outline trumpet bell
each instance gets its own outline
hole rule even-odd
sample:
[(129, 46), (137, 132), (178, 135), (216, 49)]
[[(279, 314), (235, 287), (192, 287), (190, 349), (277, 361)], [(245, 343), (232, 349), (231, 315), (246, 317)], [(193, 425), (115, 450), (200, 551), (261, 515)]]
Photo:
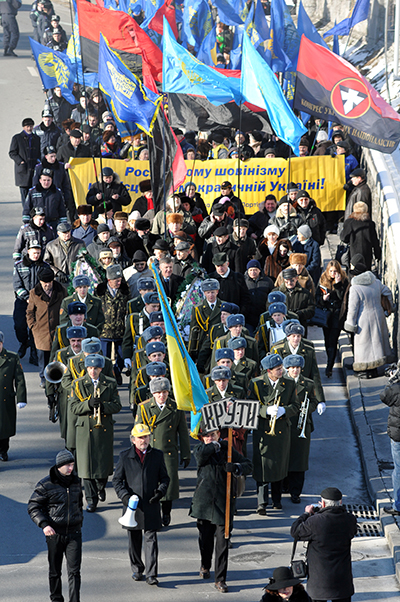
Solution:
[(47, 381), (53, 384), (59, 384), (61, 381), (64, 374), (67, 369), (65, 365), (57, 361), (49, 363), (46, 367), (44, 371), (44, 376)]

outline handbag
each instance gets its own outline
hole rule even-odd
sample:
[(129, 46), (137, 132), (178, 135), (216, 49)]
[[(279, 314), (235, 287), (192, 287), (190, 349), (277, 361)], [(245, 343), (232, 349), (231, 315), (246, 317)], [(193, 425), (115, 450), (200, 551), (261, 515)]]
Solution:
[(317, 306), (315, 309), (315, 312), (309, 323), (311, 325), (321, 327), (327, 327), (329, 316), (330, 311), (326, 308), (321, 308)]
[(308, 565), (307, 556), (308, 546), (306, 552), (306, 560), (294, 560), (295, 552), (298, 539), (295, 539), (293, 543), (291, 559), (290, 561), (290, 565), (294, 578), (304, 579), (308, 577)]

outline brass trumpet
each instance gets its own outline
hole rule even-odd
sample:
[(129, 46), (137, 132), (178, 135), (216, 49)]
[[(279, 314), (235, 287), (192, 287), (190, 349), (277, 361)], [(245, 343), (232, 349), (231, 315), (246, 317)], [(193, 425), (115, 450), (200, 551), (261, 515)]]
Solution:
[[(267, 434), (268, 435), (274, 436), (276, 435), (275, 430), (277, 418), (277, 416), (273, 416), (275, 417), (271, 417), (269, 422), (270, 430)], [(279, 407), (281, 398), (280, 395), (278, 398), (276, 390), (274, 404), (277, 407)]]
[[(97, 420), (96, 425), (95, 423), (94, 428), (104, 428), (102, 423), (101, 422), (101, 411), (100, 406), (96, 408), (94, 408), (93, 415), (94, 419)], [(93, 398), (96, 399), (100, 398), (100, 393), (98, 388), (97, 386), (94, 390)]]

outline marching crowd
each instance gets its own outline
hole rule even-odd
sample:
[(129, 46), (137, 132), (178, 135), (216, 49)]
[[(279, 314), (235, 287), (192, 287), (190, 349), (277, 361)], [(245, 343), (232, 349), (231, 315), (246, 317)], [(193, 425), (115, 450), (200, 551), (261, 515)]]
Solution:
[[(322, 149), (352, 157), (348, 172), (346, 213), (339, 230), (343, 246), (323, 270), (320, 250), (330, 224), (308, 192), (292, 181), (281, 199), (269, 193), (254, 215), (247, 215), (231, 181), (220, 182), (221, 193), (208, 210), (193, 181), (186, 183), (184, 193), (171, 195), (163, 208), (156, 210), (150, 180), (140, 181), (140, 196), (133, 199), (112, 168), (103, 166), (98, 182), (87, 191), (86, 202), (76, 206), (68, 174), (70, 157), (92, 157), (94, 152), (118, 159), (147, 158), (145, 139), (137, 135), (126, 145), (120, 144), (112, 112), (107, 112), (100, 90), (77, 90), (77, 107), (70, 106), (56, 87), (46, 103), (39, 126), (30, 118), (23, 119), (21, 132), (12, 137), (9, 154), (15, 165), (15, 182), (22, 196), (21, 226), (14, 245), (14, 325), (21, 359), (29, 351), (29, 362), (37, 366), (49, 409), (49, 420), (58, 421), (65, 444), (49, 474), (37, 484), (28, 505), (28, 513), (45, 534), (49, 552), (51, 600), (61, 602), (61, 565), (64, 552), (68, 563), (70, 602), (79, 601), (82, 509), (82, 481), (87, 513), (95, 512), (98, 504), (106, 502), (106, 487), (109, 476), (127, 514), (134, 509), (137, 526), (128, 525), (129, 555), (134, 579), (157, 585), (157, 530), (170, 525), (173, 501), (179, 497), (179, 466), (188, 467), (192, 455), (185, 412), (178, 409), (173, 393), (164, 319), (153, 271), (158, 270), (161, 285), (178, 319), (189, 289), (199, 296), (182, 334), (203, 382), (210, 403), (233, 398), (259, 401), (258, 427), (252, 432), (252, 452), (244, 428), (233, 429), (233, 459), (228, 461), (227, 431), (202, 431), (192, 453), (197, 461), (198, 479), (189, 514), (197, 520), (201, 561), (200, 578), (208, 580), (215, 556), (215, 588), (227, 593), (228, 541), (224, 534), (227, 472), (234, 476), (229, 530), (233, 524), (237, 491), (245, 475), (252, 475), (257, 485), (256, 513), (266, 517), (268, 508), (282, 510), (281, 494), (288, 493), (293, 504), (299, 504), (307, 469), (314, 412), (323, 415), (326, 405), (313, 342), (306, 337), (310, 323), (323, 327), (326, 352), (326, 376), (331, 378), (342, 328), (353, 335), (355, 373), (372, 379), (391, 354), (385, 318), (392, 310), (391, 292), (371, 272), (374, 259), (379, 262), (381, 250), (371, 212), (371, 194), (355, 155), (359, 155), (339, 123), (328, 136), (326, 124), (312, 122), (300, 156)], [(309, 569), (308, 594), (288, 569), (277, 568), (262, 600), (267, 601), (278, 596), (286, 600), (349, 600), (354, 591), (351, 573), (350, 542), (356, 531), (356, 521), (341, 505), (342, 492), (332, 486), (322, 491), (320, 507), (308, 506), (292, 527), (292, 537), (309, 541)], [(259, 132), (213, 132), (207, 137), (176, 131), (187, 159), (223, 158), (247, 151), (246, 157), (286, 156), (283, 142)], [(19, 409), (26, 405), (26, 386), (18, 356), (5, 349), (0, 335), (0, 374), (8, 395), (0, 406), (0, 458), (7, 462), (10, 437), (15, 436), (15, 395)], [(131, 448), (122, 453), (114, 470), (113, 455), (113, 418), (122, 408), (118, 390), (124, 375), (129, 379), (129, 400), (134, 424), (131, 434)], [(324, 549), (326, 563), (317, 560)], [(142, 561), (142, 531), (145, 557)], [(335, 541), (326, 540), (335, 531)]]

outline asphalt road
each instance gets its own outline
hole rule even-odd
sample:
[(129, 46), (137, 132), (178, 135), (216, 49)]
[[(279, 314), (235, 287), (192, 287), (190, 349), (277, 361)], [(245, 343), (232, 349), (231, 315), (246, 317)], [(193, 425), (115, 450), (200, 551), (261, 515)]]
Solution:
[[(275, 567), (288, 564), (291, 550), (290, 525), (307, 503), (315, 502), (324, 486), (335, 485), (345, 493), (345, 503), (370, 504), (363, 480), (359, 455), (349, 417), (347, 400), (340, 367), (336, 366), (331, 381), (323, 380), (328, 408), (322, 417), (316, 417), (311, 449), (310, 469), (307, 474), (301, 506), (294, 506), (285, 495), (282, 511), (269, 511), (267, 518), (256, 515), (255, 482), (248, 478), (246, 494), (238, 501), (238, 514), (234, 521), (233, 542), (228, 569), (229, 598), (242, 601), (256, 601), (261, 598), (262, 590)], [(187, 516), (195, 483), (196, 472), (193, 460), (190, 467), (181, 473), (181, 499), (174, 505), (172, 525), (159, 534), (159, 588), (132, 582), (130, 575), (126, 535), (118, 523), (121, 505), (111, 487), (107, 487), (107, 499), (95, 514), (85, 516), (82, 579), (82, 601), (101, 602), (112, 599), (127, 602), (137, 595), (144, 601), (170, 602), (172, 596), (178, 602), (196, 602), (220, 597), (211, 583), (198, 578), (199, 558), (195, 521)], [(4, 602), (42, 602), (48, 598), (46, 547), (43, 534), (30, 520), (26, 511), (27, 500), (36, 482), (47, 473), (62, 445), (57, 426), (48, 421), (46, 404), (36, 369), (29, 365), (26, 357), (22, 362), (28, 384), (28, 406), (18, 414), (18, 433), (11, 441), (10, 462), (0, 465), (0, 596)], [(17, 49), (18, 59), (0, 57), (0, 89), (1, 97), (0, 128), (2, 143), (0, 151), (0, 327), (5, 334), (5, 347), (15, 351), (19, 348), (13, 332), (12, 247), (21, 219), (21, 206), (18, 189), (14, 186), (12, 161), (8, 157), (9, 140), (19, 130), (22, 119), (30, 115), (39, 124), (44, 96), (30, 56), (28, 37), (30, 32), (29, 5), (25, 4), (18, 17), (22, 37)], [(395, 599), (400, 594), (393, 575), (393, 565), (383, 537), (355, 538), (353, 546), (353, 566), (356, 590), (354, 602)], [(122, 412), (116, 417), (115, 438), (115, 460), (121, 450), (128, 446), (131, 423), (126, 385), (121, 388)], [(312, 329), (310, 335), (316, 342), (319, 364), (324, 368), (325, 358), (320, 329)], [(69, 14), (65, 8), (56, 5), (64, 26), (68, 26)]]

